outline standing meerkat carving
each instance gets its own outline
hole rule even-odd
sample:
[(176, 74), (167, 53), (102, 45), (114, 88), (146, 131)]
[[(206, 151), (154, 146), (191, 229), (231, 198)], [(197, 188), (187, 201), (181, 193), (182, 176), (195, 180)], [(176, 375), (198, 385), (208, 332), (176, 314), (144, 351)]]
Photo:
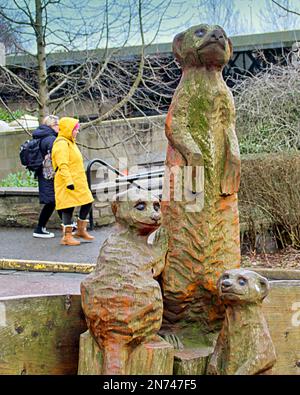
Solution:
[(269, 374), (272, 367), (276, 361), (276, 356), (274, 347), (262, 309), (262, 302), (269, 292), (269, 285), (267, 279), (252, 271), (241, 269), (227, 270), (221, 277), (218, 282), (218, 292), (226, 307), (225, 314), (225, 319), (209, 364), (207, 373), (221, 375), (246, 375)]
[[(164, 237), (158, 229), (161, 219), (160, 204), (158, 199), (150, 196), (148, 192), (129, 188), (129, 191), (117, 195), (117, 199), (112, 205), (117, 224), (115, 230), (104, 243), (100, 251), (95, 270), (81, 284), (82, 305), (90, 331), (103, 352), (102, 374), (125, 374), (127, 371), (130, 354), (138, 344), (153, 340), (158, 342), (163, 341), (156, 335), (161, 326), (163, 310), (162, 294), (159, 284), (155, 279), (161, 272), (165, 264), (166, 244)], [(149, 245), (149, 235), (157, 229), (153, 243)]]
[[(173, 43), (173, 51), (182, 68), (182, 77), (173, 97), (166, 120), (165, 130), (168, 141), (166, 161), (166, 174), (171, 173), (174, 168), (182, 170), (187, 166), (193, 166), (193, 181), (184, 185), (185, 193), (197, 195), (195, 169), (204, 167), (203, 207), (201, 211), (194, 212), (188, 209), (189, 201), (183, 198), (180, 202), (174, 199), (175, 182), (173, 177), (165, 178), (162, 207), (163, 226), (167, 231), (169, 242), (166, 264), (162, 277), (162, 284), (164, 303), (164, 328), (178, 334), (184, 328), (189, 328), (191, 323), (198, 322), (204, 333), (214, 332), (221, 325), (224, 309), (217, 299), (216, 285), (218, 277), (227, 269), (239, 268), (240, 262), (239, 222), (237, 196), (240, 180), (240, 159), (238, 143), (235, 131), (235, 109), (232, 95), (222, 78), (222, 70), (232, 56), (232, 44), (221, 27), (202, 24), (191, 28), (175, 37)], [(165, 199), (164, 192), (170, 189), (170, 199)]]

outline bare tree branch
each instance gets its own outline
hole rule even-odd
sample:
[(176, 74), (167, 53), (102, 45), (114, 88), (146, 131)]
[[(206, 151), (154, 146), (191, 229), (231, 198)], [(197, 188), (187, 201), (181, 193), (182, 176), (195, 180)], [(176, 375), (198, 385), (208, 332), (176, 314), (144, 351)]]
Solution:
[[(0, 76), (0, 88), (7, 106), (16, 101), (25, 105), (33, 111), (39, 106), (40, 110), (39, 119), (46, 112), (80, 117), (82, 128), (96, 133), (106, 146), (94, 147), (82, 146), (86, 149), (108, 149), (112, 152), (113, 148), (131, 139), (135, 139), (148, 154), (148, 149), (136, 127), (127, 121), (127, 116), (146, 116), (150, 114), (157, 115), (165, 112), (180, 74), (178, 66), (169, 55), (163, 56), (153, 54), (148, 59), (145, 55), (146, 47), (156, 39), (158, 32), (163, 26), (168, 7), (177, 0), (157, 0), (153, 1), (131, 0), (105, 0), (101, 5), (97, 2), (97, 9), (85, 7), (75, 2), (76, 10), (76, 29), (67, 29), (69, 17), (65, 1), (35, 0), (36, 9), (31, 8), (31, 20), (35, 21), (31, 31), (38, 49), (34, 64), (28, 68), (16, 64), (7, 70), (11, 73)], [(112, 143), (104, 139), (99, 125), (105, 120), (111, 120), (116, 118), (123, 119), (129, 130), (128, 137)], [(82, 45), (87, 36), (104, 49), (89, 50), (88, 42), (85, 51), (75, 52), (70, 51), (78, 45)], [(134, 40), (139, 44), (137, 51), (133, 45), (133, 53), (125, 47)], [(53, 49), (64, 46), (68, 50), (49, 54)], [(25, 12), (18, 21), (22, 22), (29, 9), (25, 6)], [(95, 22), (95, 15), (99, 16), (97, 26)], [(24, 3), (18, 2), (19, 8)], [(11, 8), (4, 11), (11, 12)], [(44, 93), (40, 92), (43, 86)], [(115, 48), (111, 43), (116, 43)]]
[(0, 65), (0, 69), (2, 70), (15, 80), (27, 94), (33, 97), (39, 102), (39, 97), (38, 93), (31, 88), (27, 83), (20, 78), (14, 73), (10, 71), (7, 67), (3, 66)]
[(275, 0), (271, 0), (273, 3), (285, 11), (289, 13), (294, 14), (300, 16), (300, 13), (290, 9), (284, 6)]

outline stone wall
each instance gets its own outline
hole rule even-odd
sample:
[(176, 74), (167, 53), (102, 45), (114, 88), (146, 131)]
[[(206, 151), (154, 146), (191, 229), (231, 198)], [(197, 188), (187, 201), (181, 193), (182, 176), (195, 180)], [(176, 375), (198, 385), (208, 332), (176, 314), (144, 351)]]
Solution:
[[(41, 208), (39, 201), (38, 188), (9, 188), (0, 188), (0, 226), (21, 227), (34, 227), (37, 223), (38, 218)], [(95, 201), (93, 205), (93, 213), (94, 223), (95, 227), (110, 224), (114, 222), (114, 217), (111, 210), (111, 206), (109, 201), (98, 201), (95, 195)], [(47, 228), (60, 228), (61, 221), (55, 211), (49, 221)]]
[(19, 149), (21, 144), (31, 136), (27, 135), (23, 130), (18, 130), (14, 131), (0, 132), (0, 180), (6, 177), (10, 173), (14, 173), (18, 171), (24, 170), (24, 167), (21, 165), (19, 155)]
[[(165, 117), (161, 116), (127, 119), (126, 121), (120, 120), (107, 121), (103, 122), (97, 127), (92, 126), (81, 131), (78, 138), (78, 144), (85, 160), (99, 158), (122, 170), (132, 168), (131, 173), (136, 171), (133, 166), (140, 168), (145, 164), (152, 163), (159, 163), (164, 162), (167, 143), (164, 131), (164, 123)], [(0, 133), (0, 180), (4, 178), (10, 173), (14, 173), (24, 169), (20, 163), (19, 154), (19, 148), (22, 143), (30, 137), (25, 131), (20, 129)], [(96, 166), (92, 168), (96, 170)]]

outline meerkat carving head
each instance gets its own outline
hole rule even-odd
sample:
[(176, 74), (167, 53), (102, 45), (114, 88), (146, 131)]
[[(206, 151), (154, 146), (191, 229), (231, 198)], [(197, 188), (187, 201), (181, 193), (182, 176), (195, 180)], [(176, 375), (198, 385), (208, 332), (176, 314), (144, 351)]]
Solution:
[(201, 25), (194, 26), (183, 32), (176, 35), (173, 41), (173, 51), (176, 58), (184, 69), (187, 66), (203, 66), (209, 69), (217, 69), (221, 70), (228, 62), (232, 54), (232, 42), (227, 36), (223, 28), (217, 25), (212, 26), (205, 24), (199, 24)]
[(148, 235), (159, 227), (161, 223), (161, 215), (159, 199), (147, 191), (135, 188), (132, 188), (127, 191), (117, 194), (115, 200), (112, 204), (112, 210), (115, 216), (116, 221), (132, 228), (136, 229), (139, 234), (144, 235)]
[(269, 284), (267, 279), (253, 271), (241, 269), (232, 269), (224, 272), (219, 279), (217, 285), (220, 298), (226, 303), (258, 303), (262, 302), (267, 295), (269, 291)]

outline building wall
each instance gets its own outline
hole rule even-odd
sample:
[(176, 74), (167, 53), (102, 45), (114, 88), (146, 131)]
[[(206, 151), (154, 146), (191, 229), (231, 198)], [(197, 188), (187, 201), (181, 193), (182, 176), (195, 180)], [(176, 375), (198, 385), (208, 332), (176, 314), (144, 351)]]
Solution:
[(19, 149), (21, 144), (30, 137), (30, 136), (23, 131), (17, 130), (19, 131), (15, 131), (1, 132), (0, 135), (0, 179), (4, 178), (10, 173), (14, 173), (24, 169), (20, 162), (19, 153)]

